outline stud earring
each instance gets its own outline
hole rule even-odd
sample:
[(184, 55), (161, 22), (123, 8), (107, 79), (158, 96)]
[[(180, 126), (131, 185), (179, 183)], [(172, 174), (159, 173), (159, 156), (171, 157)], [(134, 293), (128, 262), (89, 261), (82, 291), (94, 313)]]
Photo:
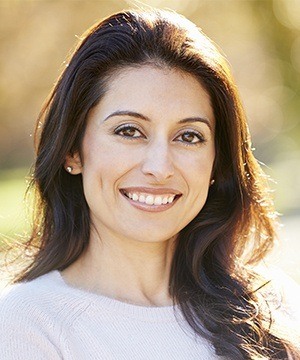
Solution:
[(215, 181), (213, 178), (210, 182), (210, 185), (212, 185), (216, 182)]
[(71, 173), (73, 169), (71, 166), (67, 166), (66, 168), (67, 172)]

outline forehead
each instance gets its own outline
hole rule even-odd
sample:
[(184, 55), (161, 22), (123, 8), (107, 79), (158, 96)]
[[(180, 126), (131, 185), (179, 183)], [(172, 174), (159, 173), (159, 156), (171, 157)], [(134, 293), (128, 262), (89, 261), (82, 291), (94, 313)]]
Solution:
[(159, 67), (152, 65), (145, 65), (134, 67), (126, 67), (118, 70), (112, 74), (107, 83), (107, 90), (97, 107), (104, 117), (108, 116), (111, 111), (127, 110), (141, 112), (150, 118), (156, 119), (166, 117), (176, 120), (187, 117), (198, 116), (207, 117), (214, 127), (214, 117), (210, 97), (198, 79), (186, 72), (172, 68), (163, 67)]

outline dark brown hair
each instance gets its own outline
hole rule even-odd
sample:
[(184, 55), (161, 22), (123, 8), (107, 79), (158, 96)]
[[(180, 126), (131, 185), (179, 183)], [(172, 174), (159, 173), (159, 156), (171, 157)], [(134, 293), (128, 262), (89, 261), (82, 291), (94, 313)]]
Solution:
[(244, 113), (226, 61), (210, 40), (185, 18), (169, 11), (153, 10), (149, 11), (125, 11), (112, 15), (94, 26), (85, 34), (54, 88), (38, 119), (42, 126), (36, 130), (37, 153), (32, 184), (36, 191), (35, 217), (31, 237), (26, 245), (34, 249), (32, 261), (16, 278), (15, 282), (31, 280), (54, 269), (63, 270), (75, 261), (89, 245), (90, 225), (89, 209), (84, 197), (81, 175), (72, 176), (63, 169), (66, 156), (80, 150), (88, 112), (99, 102), (105, 93), (111, 76), (119, 69), (150, 64), (154, 66), (175, 68), (193, 75), (197, 78), (209, 93), (216, 121), (215, 139), (216, 155), (213, 172), (216, 183), (210, 188), (207, 200), (202, 210), (180, 233), (178, 237), (170, 275), (170, 293), (174, 301), (179, 304), (186, 319), (193, 329), (212, 343), (218, 355), (228, 356), (232, 359), (286, 359), (288, 353), (293, 354), (293, 347), (281, 337), (272, 333), (269, 318), (262, 309), (259, 296), (255, 289), (255, 276), (246, 266), (255, 264), (262, 259), (272, 246), (274, 237), (273, 210), (267, 189), (264, 175), (253, 155)]

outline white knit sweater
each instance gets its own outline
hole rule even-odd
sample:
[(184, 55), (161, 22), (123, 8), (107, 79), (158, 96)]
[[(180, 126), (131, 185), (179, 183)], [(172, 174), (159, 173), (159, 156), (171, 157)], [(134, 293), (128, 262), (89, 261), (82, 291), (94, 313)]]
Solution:
[(7, 360), (97, 360), (147, 360), (167, 360), (220, 359), (215, 354), (213, 347), (206, 340), (195, 336), (176, 306), (160, 307), (146, 307), (129, 304), (74, 288), (66, 284), (58, 271), (53, 271), (30, 282), (15, 285), (3, 292), (0, 301), (0, 360)]

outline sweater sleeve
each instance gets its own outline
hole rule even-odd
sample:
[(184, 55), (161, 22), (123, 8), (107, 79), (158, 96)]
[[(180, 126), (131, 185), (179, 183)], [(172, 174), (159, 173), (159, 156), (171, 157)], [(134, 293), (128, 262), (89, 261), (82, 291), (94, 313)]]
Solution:
[(0, 360), (41, 360), (60, 360), (63, 358), (55, 345), (48, 335), (47, 326), (47, 321), (36, 312), (32, 303), (29, 308), (27, 304), (23, 304), (21, 299), (17, 302), (9, 296), (8, 297), (0, 300)]

